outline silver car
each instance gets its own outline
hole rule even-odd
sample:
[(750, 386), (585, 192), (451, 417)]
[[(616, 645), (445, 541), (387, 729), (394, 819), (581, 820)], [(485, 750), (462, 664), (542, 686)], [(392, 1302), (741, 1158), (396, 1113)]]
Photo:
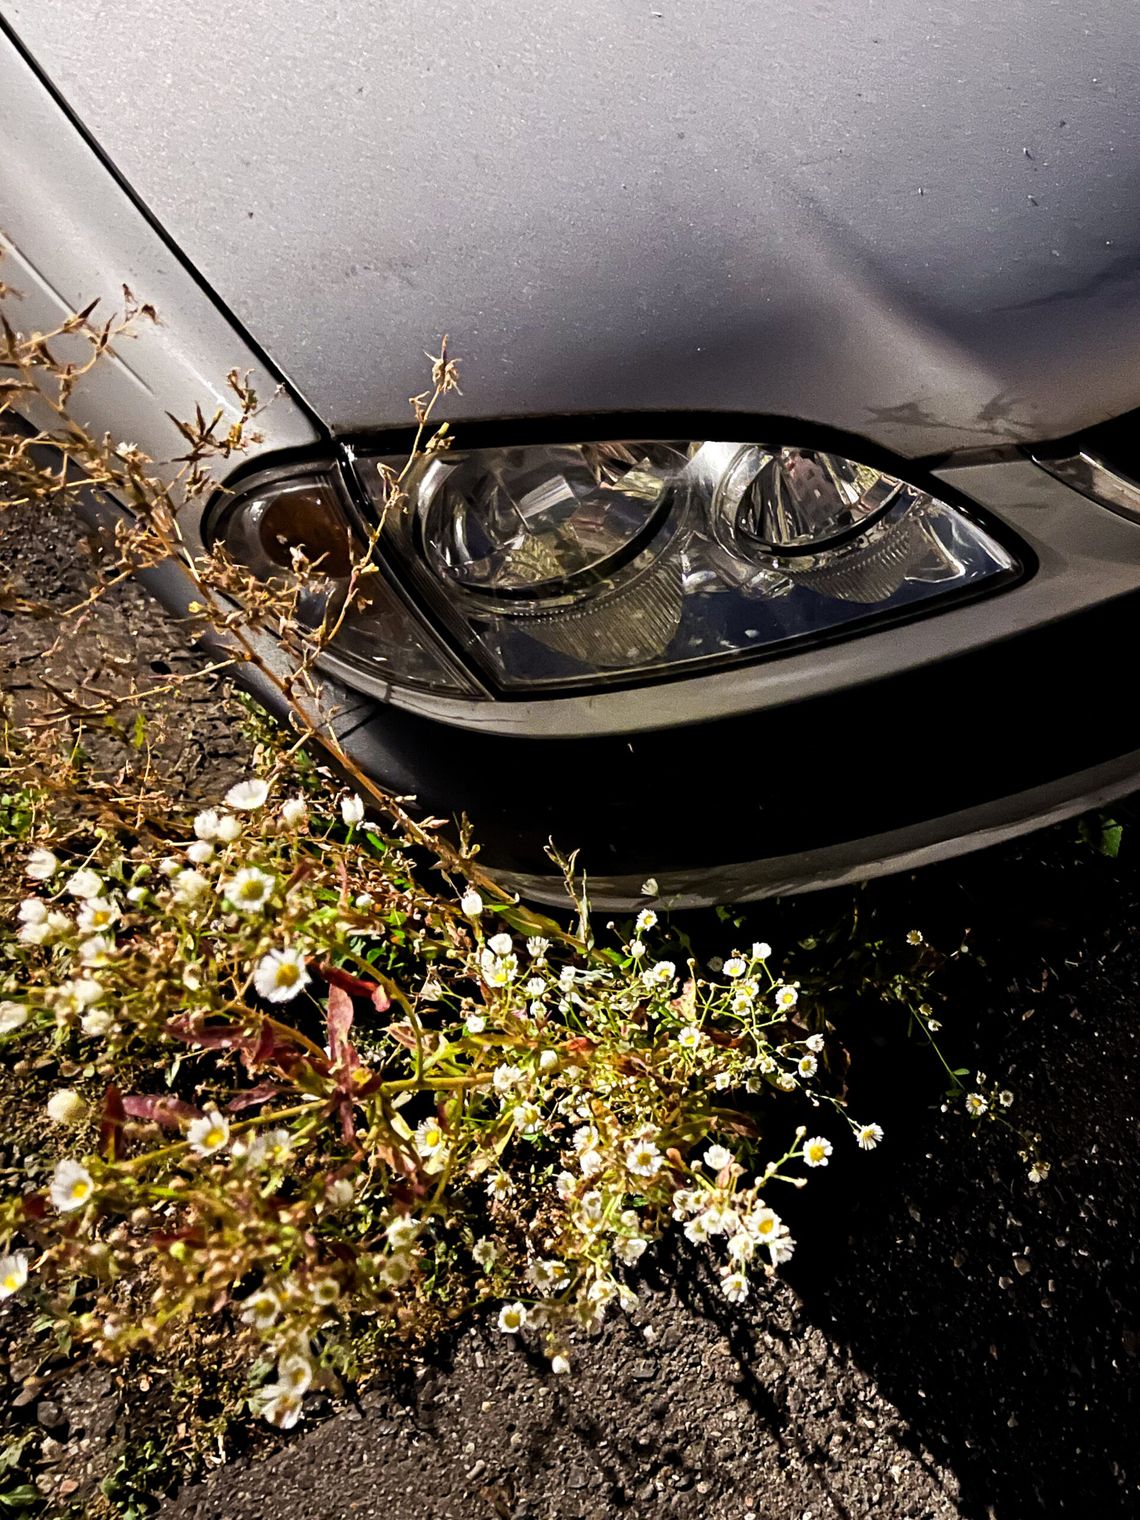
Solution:
[[(546, 841), (579, 848), (599, 906), (636, 901), (648, 876), (671, 905), (743, 899), (898, 869), (985, 844), (1120, 796), (1140, 781), (1140, 722), (1124, 681), (1140, 604), (1140, 260), (1134, 118), (1140, 32), (1121, 0), (1064, 5), (773, 0), (518, 0), (511, 6), (347, 0), (333, 6), (167, 0), (0, 0), (0, 242), (29, 327), (129, 286), (161, 312), (84, 393), (85, 419), (161, 459), (178, 451), (169, 415), (232, 402), (223, 378), (236, 366), (278, 396), (263, 418), (264, 439), (190, 528), (195, 544), (220, 539), (259, 575), (375, 522), (380, 467), (408, 446), (408, 403), (444, 330), (462, 361), (462, 394), (446, 398), (455, 447), (416, 467), (409, 510), (384, 526), (374, 599), (350, 615), (321, 669), (347, 745), (377, 779), (433, 813), (470, 813), (488, 866), (538, 900), (561, 892)], [(169, 566), (150, 578), (170, 606), (185, 605), (185, 585)]]

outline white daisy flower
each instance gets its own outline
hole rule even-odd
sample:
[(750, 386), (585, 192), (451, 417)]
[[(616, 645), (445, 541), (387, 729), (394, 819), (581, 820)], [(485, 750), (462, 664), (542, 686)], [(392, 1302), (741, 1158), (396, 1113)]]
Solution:
[(503, 1064), (495, 1068), (493, 1075), (493, 1084), (495, 1091), (501, 1094), (505, 1094), (518, 1085), (523, 1079), (523, 1072), (517, 1065)]
[(392, 1251), (403, 1251), (414, 1245), (422, 1231), (422, 1224), (409, 1214), (397, 1214), (390, 1219), (385, 1228), (385, 1236)]
[(732, 956), (724, 964), (723, 969), (725, 976), (731, 979), (736, 979), (742, 977), (747, 969), (746, 963), (740, 956)]
[(557, 1174), (555, 1181), (556, 1194), (562, 1201), (566, 1201), (574, 1196), (577, 1186), (577, 1180), (571, 1172), (564, 1170)]
[(94, 1191), (94, 1184), (91, 1174), (82, 1164), (70, 1159), (59, 1161), (55, 1169), (49, 1190), (52, 1204), (59, 1212), (70, 1212), (82, 1207), (89, 1201)]
[(101, 1001), (105, 994), (104, 987), (92, 977), (81, 977), (66, 981), (57, 988), (52, 999), (56, 1012), (65, 1017), (79, 1014)]
[(267, 800), (269, 789), (267, 782), (261, 778), (248, 778), (230, 787), (225, 796), (224, 801), (227, 807), (241, 811), (254, 811), (261, 808)]
[(725, 1146), (713, 1143), (707, 1148), (702, 1159), (711, 1171), (718, 1173), (732, 1162), (732, 1153)]
[(194, 820), (193, 829), (198, 841), (213, 842), (218, 836), (219, 813), (213, 809), (208, 809), (199, 813)]
[(760, 941), (753, 943), (751, 950), (752, 958), (759, 961), (766, 961), (771, 957), (772, 951), (771, 946), (765, 942)]
[(394, 1253), (385, 1260), (380, 1273), (380, 1279), (383, 1285), (394, 1288), (399, 1287), (408, 1281), (412, 1274), (413, 1269), (412, 1264), (408, 1257), (399, 1253)]
[(240, 837), (242, 830), (242, 821), (233, 814), (220, 814), (216, 826), (216, 839), (222, 843), (233, 843)]
[(286, 799), (281, 805), (280, 814), (282, 822), (286, 827), (293, 828), (299, 827), (307, 820), (307, 805), (303, 797), (294, 797)]
[(81, 1122), (88, 1112), (88, 1105), (78, 1093), (71, 1089), (61, 1089), (52, 1094), (46, 1106), (48, 1115), (53, 1122), (63, 1125), (72, 1125)]
[(921, 945), (925, 941), (921, 930), (913, 929), (906, 934), (906, 941), (908, 945), (915, 946)]
[(494, 1242), (488, 1238), (484, 1237), (473, 1241), (471, 1248), (471, 1255), (476, 1264), (486, 1271), (492, 1267), (498, 1255), (498, 1250)]
[(509, 986), (517, 973), (517, 960), (513, 954), (497, 956), (485, 952), (482, 961), (482, 977), (489, 987), (500, 988)]
[(998, 1092), (998, 1102), (1002, 1108), (1008, 1108), (1012, 1106), (1015, 1100), (1013, 1092), (1007, 1089)]
[(640, 959), (646, 952), (646, 946), (644, 942), (635, 938), (628, 944), (628, 954), (634, 959)]
[(785, 1230), (768, 1243), (769, 1258), (773, 1266), (779, 1266), (791, 1260), (795, 1249), (795, 1243), (789, 1232)]
[(491, 937), (487, 942), (488, 947), (495, 955), (502, 956), (509, 955), (514, 947), (510, 933), (500, 932)]
[(721, 1280), (721, 1290), (723, 1294), (730, 1303), (741, 1303), (747, 1298), (749, 1290), (749, 1282), (747, 1277), (743, 1272), (733, 1271), (726, 1274)]
[(28, 897), (21, 902), (18, 909), (18, 918), (21, 923), (30, 924), (46, 923), (49, 911), (48, 904), (38, 897)]
[(655, 1175), (661, 1166), (663, 1159), (658, 1148), (651, 1140), (640, 1139), (627, 1146), (624, 1159), (627, 1170), (635, 1175), (649, 1177)]
[(214, 854), (214, 847), (211, 842), (203, 840), (195, 840), (186, 849), (187, 858), (195, 865), (203, 865), (209, 862)]
[(50, 849), (42, 848), (36, 848), (31, 851), (25, 864), (25, 873), (31, 880), (40, 881), (49, 880), (60, 869), (61, 863), (59, 859)]
[(192, 869), (184, 869), (174, 878), (172, 894), (173, 900), (180, 905), (188, 906), (197, 902), (211, 890), (209, 881), (197, 871)]
[(279, 1383), (264, 1384), (258, 1394), (258, 1407), (263, 1418), (277, 1428), (285, 1430), (290, 1429), (296, 1424), (301, 1415), (303, 1406), (303, 1394), (289, 1387)]
[(873, 1150), (882, 1142), (884, 1133), (881, 1127), (877, 1124), (871, 1123), (859, 1127), (856, 1132), (856, 1138), (859, 1148), (868, 1151)]
[(831, 1142), (824, 1137), (812, 1137), (804, 1141), (803, 1154), (805, 1164), (810, 1167), (826, 1166), (833, 1150)]
[(26, 1006), (13, 1000), (0, 1000), (0, 1035), (11, 1033), (22, 1026), (27, 1020), (30, 1012)]
[(619, 1237), (614, 1246), (614, 1253), (626, 1266), (633, 1266), (638, 1262), (647, 1248), (648, 1242), (644, 1237), (638, 1236)]
[(508, 1197), (513, 1191), (514, 1185), (509, 1176), (502, 1172), (493, 1175), (486, 1186), (486, 1192), (493, 1201), (501, 1201)]
[(432, 1156), (446, 1144), (446, 1137), (443, 1129), (437, 1118), (427, 1117), (417, 1127), (414, 1138), (417, 1151), (423, 1157)]
[(248, 1166), (255, 1168), (272, 1165), (281, 1166), (289, 1161), (293, 1145), (293, 1138), (289, 1131), (282, 1126), (268, 1131), (259, 1131), (248, 1143), (240, 1139), (233, 1146), (234, 1155), (243, 1156)]
[(646, 896), (655, 897), (659, 895), (659, 883), (655, 877), (649, 877), (643, 883), (641, 887), (641, 893)]
[(527, 939), (526, 946), (529, 956), (538, 964), (542, 964), (550, 947), (550, 941), (542, 936), (532, 936)]
[(310, 1295), (314, 1303), (322, 1307), (328, 1307), (335, 1303), (340, 1297), (340, 1285), (334, 1277), (324, 1276), (314, 1280), (310, 1287)]
[(528, 1133), (539, 1127), (542, 1117), (541, 1110), (535, 1103), (528, 1101), (519, 1105), (515, 1111), (516, 1124), (521, 1132)]
[(814, 1053), (821, 1053), (825, 1044), (825, 1036), (821, 1033), (815, 1033), (806, 1038), (803, 1043), (808, 1050)]
[(977, 1118), (982, 1116), (988, 1111), (989, 1105), (985, 1097), (978, 1093), (970, 1093), (965, 1100), (965, 1107), (970, 1116)]
[(0, 1300), (9, 1297), (20, 1290), (26, 1283), (28, 1276), (28, 1257), (26, 1253), (18, 1252), (0, 1256)]
[(526, 1307), (520, 1302), (503, 1305), (498, 1316), (498, 1327), (501, 1332), (514, 1334), (521, 1331), (526, 1325), (528, 1316)]
[(466, 1017), (464, 1026), (467, 1033), (473, 1035), (477, 1035), (483, 1033), (486, 1027), (486, 1019), (482, 1014), (472, 1013)]
[(224, 884), (222, 890), (224, 895), (234, 908), (243, 913), (252, 914), (261, 910), (270, 898), (275, 884), (275, 877), (255, 867), (240, 869), (233, 878)]
[(531, 977), (525, 984), (523, 990), (528, 998), (534, 998), (541, 997), (546, 989), (546, 985), (544, 981), (541, 977)]
[(64, 888), (71, 896), (82, 899), (97, 898), (102, 894), (104, 883), (99, 874), (91, 868), (80, 868), (69, 877)]
[(105, 935), (97, 934), (80, 943), (78, 953), (80, 964), (86, 967), (102, 967), (109, 963), (115, 951), (115, 942)]
[(648, 985), (653, 986), (670, 984), (674, 978), (676, 970), (675, 963), (667, 960), (661, 960), (642, 972), (642, 980)]
[(571, 1365), (567, 1357), (561, 1353), (557, 1353), (551, 1358), (550, 1369), (553, 1375), (565, 1375), (569, 1373), (571, 1369)]
[(786, 985), (778, 988), (776, 992), (775, 1001), (778, 1009), (785, 1011), (795, 1006), (798, 1001), (798, 992), (795, 987)]
[(92, 1009), (85, 1013), (80, 1021), (80, 1027), (83, 1033), (91, 1037), (101, 1037), (110, 1031), (114, 1024), (113, 1016), (109, 1012), (99, 1009)]
[(604, 1158), (599, 1150), (593, 1147), (589, 1147), (580, 1153), (578, 1158), (580, 1169), (584, 1177), (588, 1179), (595, 1176), (604, 1169)]
[(483, 911), (483, 900), (479, 893), (473, 888), (469, 888), (461, 898), (460, 905), (464, 914), (472, 918), (478, 917)]
[(343, 1177), (334, 1179), (327, 1185), (326, 1196), (330, 1205), (335, 1208), (345, 1208), (354, 1201), (355, 1191), (351, 1178)]
[(816, 1056), (809, 1052), (800, 1057), (797, 1063), (798, 1074), (803, 1078), (809, 1078), (816, 1074), (818, 1067), (818, 1062)]
[(113, 925), (120, 918), (120, 909), (113, 899), (102, 897), (93, 897), (86, 900), (79, 914), (77, 922), (80, 933), (87, 935), (99, 933)]
[(365, 807), (363, 800), (358, 794), (352, 794), (341, 799), (340, 810), (344, 824), (349, 827), (353, 827), (361, 823), (364, 817)]
[(207, 1111), (202, 1117), (192, 1120), (187, 1129), (186, 1138), (191, 1148), (197, 1155), (205, 1157), (225, 1148), (229, 1140), (229, 1122), (215, 1109)]
[(293, 1354), (282, 1358), (277, 1367), (278, 1387), (291, 1391), (295, 1395), (303, 1395), (311, 1385), (313, 1377), (313, 1367), (308, 1357), (300, 1354)]
[(275, 1324), (280, 1312), (280, 1301), (278, 1296), (272, 1289), (262, 1288), (255, 1292), (243, 1301), (241, 1319), (259, 1330), (267, 1330)]
[(701, 1244), (707, 1241), (710, 1233), (705, 1214), (699, 1214), (688, 1221), (684, 1228), (684, 1234), (689, 1241), (694, 1244)]
[(691, 1050), (697, 1049), (701, 1042), (702, 1036), (700, 1028), (694, 1024), (683, 1027), (678, 1033), (677, 1042), (682, 1049)]
[(635, 923), (636, 930), (639, 934), (649, 931), (658, 923), (657, 913), (651, 909), (643, 909), (638, 914)]
[(761, 1244), (766, 1245), (780, 1234), (783, 1227), (781, 1219), (775, 1211), (760, 1205), (748, 1218), (748, 1230)]
[(258, 994), (270, 1002), (279, 1003), (291, 1000), (309, 983), (310, 978), (306, 968), (304, 952), (294, 947), (270, 951), (259, 962), (254, 973), (254, 987)]

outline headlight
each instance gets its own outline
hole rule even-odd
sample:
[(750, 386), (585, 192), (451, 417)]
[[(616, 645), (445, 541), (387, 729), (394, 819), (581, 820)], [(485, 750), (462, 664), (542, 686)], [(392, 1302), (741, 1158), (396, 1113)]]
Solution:
[[(970, 515), (891, 475), (825, 451), (737, 442), (633, 441), (448, 451), (424, 456), (406, 476), (400, 506), (388, 502), (381, 470), (391, 460), (359, 458), (354, 469), (382, 531), (378, 548), (384, 574), (368, 578), (370, 605), (350, 610), (332, 655), (392, 681), (456, 692), (550, 690), (694, 671), (852, 632), (878, 618), (910, 614), (937, 599), (997, 586), (1020, 569), (1010, 552)], [(286, 482), (240, 499), (219, 518), (219, 531), (234, 555), (261, 574), (281, 573), (288, 560), (272, 541), (295, 539)], [(322, 531), (310, 526), (303, 541), (321, 547), (326, 578), (344, 574), (340, 545), (368, 531), (331, 475), (316, 475)]]
[[(601, 680), (686, 671), (849, 630), (872, 619), (1013, 576), (1019, 567), (1006, 549), (965, 513), (885, 473), (827, 452), (742, 443), (645, 441), (487, 449), (432, 455), (415, 466), (405, 483), (408, 507), (388, 514), (383, 541), (423, 603), (496, 686), (512, 690), (595, 684)], [(357, 472), (380, 510), (384, 489), (374, 464), (361, 459)]]

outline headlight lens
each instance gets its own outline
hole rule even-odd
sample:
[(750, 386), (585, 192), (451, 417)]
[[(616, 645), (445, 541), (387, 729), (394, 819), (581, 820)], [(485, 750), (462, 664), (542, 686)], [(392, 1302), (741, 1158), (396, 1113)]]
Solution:
[(903, 615), (936, 599), (1003, 583), (1020, 571), (1014, 556), (968, 514), (897, 478), (830, 452), (738, 442), (626, 441), (437, 452), (421, 458), (404, 477), (400, 504), (388, 500), (384, 459), (357, 459), (354, 467), (381, 525), (375, 574), (366, 577), (353, 606), (343, 609), (350, 565), (371, 531), (335, 470), (319, 468), (256, 482), (215, 516), (212, 531), (237, 559), (267, 581), (294, 573), (292, 551), (300, 547), (307, 561), (299, 610), (313, 624), (335, 610), (340, 626), (325, 661), (370, 691), (389, 683), (466, 697), (554, 690), (693, 671), (851, 632), (884, 615)]
[(333, 472), (318, 468), (292, 475), (256, 477), (239, 495), (218, 505), (206, 534), (261, 580), (282, 586), (294, 578), (298, 553), (305, 563), (296, 605), (296, 618), (313, 629), (340, 623), (331, 655), (350, 680), (354, 671), (371, 690), (392, 683), (445, 693), (470, 695), (477, 691), (380, 569), (363, 579), (351, 607), (344, 607), (352, 564), (363, 556), (365, 537), (352, 523), (345, 496)]
[[(1017, 574), (1017, 562), (990, 534), (957, 509), (881, 471), (824, 451), (728, 442), (638, 442), (472, 450), (430, 456), (405, 481), (407, 508), (387, 515), (384, 541), (426, 606), (471, 655), (494, 685), (510, 690), (578, 685), (722, 662), (845, 630), (870, 619)], [(363, 459), (357, 466), (379, 509), (384, 490), (375, 465)]]

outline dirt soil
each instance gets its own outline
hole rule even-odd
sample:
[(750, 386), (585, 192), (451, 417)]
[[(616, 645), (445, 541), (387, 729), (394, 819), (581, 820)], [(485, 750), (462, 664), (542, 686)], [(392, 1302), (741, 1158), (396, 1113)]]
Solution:
[[(1140, 949), (1140, 809), (1127, 805), (1121, 857), (1110, 861), (1079, 841), (1073, 824), (965, 861), (863, 889), (859, 911), (890, 935), (916, 926), (949, 950), (968, 928), (971, 948), (945, 1016), (948, 1051), (1013, 1089), (1018, 1123), (1038, 1133), (1052, 1171), (1034, 1185), (1014, 1139), (939, 1110), (939, 1071), (901, 1025), (881, 1018), (850, 1031), (857, 1112), (884, 1125), (888, 1142), (872, 1156), (842, 1154), (794, 1203), (799, 1252), (780, 1280), (737, 1309), (726, 1305), (695, 1252), (663, 1247), (648, 1265), (641, 1309), (577, 1348), (573, 1375), (557, 1378), (486, 1325), (468, 1326), (429, 1360), (403, 1368), (353, 1402), (314, 1396), (303, 1424), (287, 1434), (259, 1430), (248, 1449), (163, 1506), (161, 1514), (195, 1520), (461, 1520), (628, 1516), (747, 1520), (1020, 1520), (1064, 1514), (1115, 1518), (1140, 1514), (1140, 1291), (1137, 1280)], [(44, 619), (0, 610), (0, 667), (27, 712), (77, 675), (92, 690), (136, 670), (158, 681), (172, 664), (188, 661), (164, 616), (134, 587), (122, 586), (58, 649), (59, 667), (43, 662)], [(51, 1434), (56, 1462), (97, 1468), (122, 1438), (137, 1391), (105, 1371), (78, 1365), (59, 1393), (22, 1407)], [(241, 738), (206, 688), (192, 700), (180, 695), (160, 755), (197, 792), (218, 791), (240, 766)], [(19, 544), (19, 571), (53, 608), (75, 599), (83, 581), (73, 534), (36, 529)], [(755, 909), (749, 925), (777, 944), (850, 911), (850, 892)], [(726, 927), (704, 928), (723, 945)]]

